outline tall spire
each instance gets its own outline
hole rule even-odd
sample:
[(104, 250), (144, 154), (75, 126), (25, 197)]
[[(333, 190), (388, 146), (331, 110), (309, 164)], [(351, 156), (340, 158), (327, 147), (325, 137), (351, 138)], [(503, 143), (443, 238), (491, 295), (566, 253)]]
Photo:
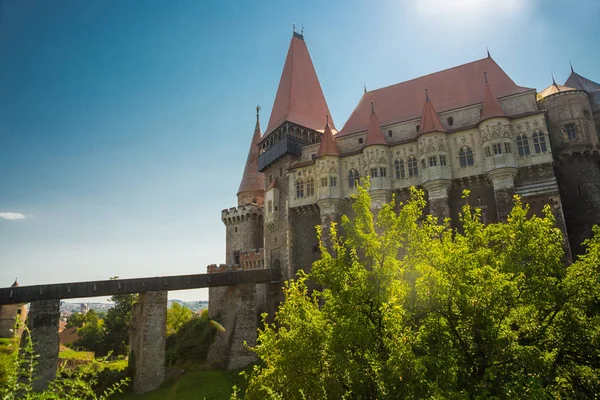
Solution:
[(368, 129), (365, 143), (364, 147), (375, 145), (387, 145), (387, 142), (380, 127), (380, 123), (374, 108), (374, 103), (375, 102), (371, 101), (371, 115), (369, 121)]
[(553, 72), (551, 72), (552, 80), (552, 84), (556, 86), (555, 78), (554, 77)]
[(237, 195), (238, 199), (238, 205), (242, 205), (250, 203), (255, 203), (262, 204), (264, 197), (264, 174), (259, 172), (258, 171), (258, 144), (261, 139), (260, 116), (260, 106), (257, 105), (256, 110), (256, 121), (254, 133), (251, 142), (242, 178)]
[(574, 73), (574, 70), (571, 60), (569, 60), (570, 65), (571, 73)]
[(421, 119), (419, 127), (419, 135), (432, 132), (446, 132), (441, 123), (434, 108), (428, 95), (428, 90), (426, 87), (426, 100), (424, 105)]
[(503, 110), (498, 100), (494, 94), (488, 81), (487, 76), (487, 72), (484, 71), (485, 80), (485, 84), (484, 93), (482, 104), (482, 109), (480, 121), (481, 122), (487, 119), (497, 117), (507, 117)]
[(329, 125), (329, 116), (327, 116), (327, 122), (325, 127), (320, 145), (316, 157), (318, 158), (324, 156), (341, 156), (338, 148), (333, 137), (333, 135)]
[(490, 58), (491, 58), (490, 52), (488, 47), (486, 45), (487, 57)]
[[(326, 123), (325, 116), (331, 115), (324, 96), (315, 70), (306, 44), (301, 34), (293, 33), (282, 73), (265, 135), (269, 134), (284, 123), (289, 122), (317, 131), (322, 129)], [(331, 118), (329, 122), (331, 129), (335, 131), (335, 126)]]

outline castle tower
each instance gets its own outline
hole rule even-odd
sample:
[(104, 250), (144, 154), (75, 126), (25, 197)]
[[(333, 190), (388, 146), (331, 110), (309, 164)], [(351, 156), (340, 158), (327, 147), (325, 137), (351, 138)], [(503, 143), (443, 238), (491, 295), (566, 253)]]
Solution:
[(426, 88), (426, 98), (419, 126), (417, 141), (420, 149), (422, 169), (422, 181), (424, 189), (427, 191), (429, 206), (431, 214), (441, 218), (450, 217), (450, 209), (448, 200), (448, 196), (452, 181), (452, 174), (449, 161), (451, 156), (448, 152), (448, 146), (434, 146), (433, 143), (447, 143), (446, 134), (446, 130), (442, 125), (430, 99), (428, 89)]
[(387, 171), (390, 163), (390, 158), (388, 148), (388, 144), (382, 132), (380, 122), (375, 111), (375, 107), (373, 102), (371, 102), (371, 113), (365, 143), (361, 151), (363, 155), (364, 167), (363, 175), (370, 177), (370, 192), (372, 200), (372, 206), (377, 209), (391, 200), (392, 191), (391, 188), (391, 171)]
[(482, 145), (486, 156), (485, 161), (485, 172), (486, 176), (493, 186), (498, 221), (505, 221), (513, 206), (513, 197), (515, 193), (515, 185), (514, 180), (517, 174), (517, 162), (512, 150), (511, 126), (510, 120), (503, 110), (488, 81), (487, 75), (484, 71), (485, 85), (480, 120), (478, 126), (481, 136)]
[(567, 83), (576, 87), (559, 85), (555, 82), (538, 94), (539, 107), (546, 110), (548, 130), (553, 151), (554, 171), (557, 179), (563, 206), (564, 215), (571, 248), (573, 255), (581, 254), (584, 250), (581, 244), (584, 239), (591, 237), (591, 227), (595, 224), (600, 224), (600, 149), (598, 132), (594, 118), (600, 119), (600, 85), (581, 76), (572, 71)]
[[(293, 277), (297, 269), (310, 266), (312, 258), (306, 256), (306, 247), (312, 248), (314, 237), (314, 226), (321, 222), (317, 208), (306, 207), (302, 210), (289, 210), (288, 205), (291, 196), (307, 196), (310, 191), (304, 176), (292, 182), (288, 167), (302, 155), (301, 147), (321, 141), (323, 128), (327, 123), (327, 117), (330, 113), (317, 76), (303, 35), (294, 31), (289, 47), (267, 128), (259, 144), (258, 170), (264, 173), (267, 192), (272, 191), (273, 213), (270, 217), (264, 237), (265, 255), (265, 266), (270, 267), (281, 267), (284, 279)], [(298, 223), (310, 227), (310, 237), (294, 236)], [(335, 130), (334, 122), (329, 118), (330, 129)], [(296, 242), (304, 240), (304, 248)], [(271, 186), (277, 180), (277, 187)], [(306, 244), (311, 240), (311, 245)]]
[(256, 111), (256, 123), (249, 150), (242, 178), (237, 195), (238, 199), (238, 206), (249, 204), (253, 204), (262, 205), (264, 201), (264, 174), (258, 171), (258, 155), (259, 151), (258, 144), (261, 138), (259, 114), (260, 108), (258, 105)]
[[(0, 306), (0, 338), (11, 338), (15, 336), (20, 336), (24, 324), (27, 316), (27, 308), (26, 304), (12, 304), (8, 305), (4, 305)], [(10, 288), (20, 287), (16, 279)], [(14, 330), (15, 326), (17, 322), (17, 331)]]

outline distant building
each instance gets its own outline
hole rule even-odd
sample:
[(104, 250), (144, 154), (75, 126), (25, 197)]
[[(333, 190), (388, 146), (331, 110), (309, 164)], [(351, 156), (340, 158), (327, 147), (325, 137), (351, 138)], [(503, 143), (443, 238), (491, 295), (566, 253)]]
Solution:
[[(22, 331), (22, 327), (27, 317), (27, 304), (11, 304), (9, 305), (4, 305), (0, 306), (0, 337), (5, 338), (10, 338), (16, 335), (20, 335)], [(11, 286), (11, 289), (19, 286), (17, 279)], [(14, 330), (16, 321), (18, 321), (17, 328), (18, 328), (16, 332)]]

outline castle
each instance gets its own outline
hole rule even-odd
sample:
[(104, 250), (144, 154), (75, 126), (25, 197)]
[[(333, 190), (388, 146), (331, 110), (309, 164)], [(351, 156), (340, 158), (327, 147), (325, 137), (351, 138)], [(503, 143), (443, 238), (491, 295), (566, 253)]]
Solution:
[[(393, 193), (399, 201), (407, 200), (411, 185), (424, 189), (427, 197), (427, 213), (457, 221), (464, 189), (470, 190), (470, 197), (481, 209), (484, 222), (504, 221), (511, 209), (513, 195), (518, 194), (534, 214), (541, 215), (544, 205), (549, 204), (565, 237), (565, 247), (569, 257), (582, 253), (581, 241), (591, 236), (591, 226), (600, 223), (600, 85), (573, 71), (563, 86), (554, 82), (538, 94), (535, 89), (516, 85), (488, 53), (486, 58), (383, 88), (365, 92), (341, 130), (336, 130), (302, 34), (294, 32), (266, 130), (261, 132), (258, 110), (256, 124), (238, 194), (238, 206), (224, 210), (221, 216), (226, 228), (226, 266), (208, 266), (211, 274), (233, 269), (281, 268), (284, 279), (290, 279), (300, 269), (308, 270), (319, 255), (315, 226), (322, 225), (325, 229), (344, 214), (352, 216), (351, 197), (360, 178), (370, 176), (370, 192), (375, 208), (391, 200)], [(241, 338), (253, 344), (261, 312), (274, 310), (281, 289), (267, 285), (248, 286), (210, 289), (209, 310), (214, 317), (220, 316), (226, 330), (211, 347), (209, 361), (235, 368), (246, 365), (252, 357), (240, 343)]]

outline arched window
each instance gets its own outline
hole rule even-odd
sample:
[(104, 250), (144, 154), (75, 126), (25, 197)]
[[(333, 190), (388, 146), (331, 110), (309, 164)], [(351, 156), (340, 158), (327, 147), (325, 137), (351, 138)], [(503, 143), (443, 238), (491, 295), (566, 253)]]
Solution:
[(418, 175), (418, 163), (415, 157), (411, 156), (408, 160), (408, 169), (409, 177), (417, 177)]
[(306, 184), (306, 196), (309, 197), (313, 196), (314, 194), (314, 182), (313, 178), (308, 178)]
[(532, 137), (535, 151), (537, 153), (545, 153), (547, 150), (547, 148), (544, 135), (542, 132), (535, 132)]
[(530, 154), (530, 151), (529, 144), (527, 136), (523, 135), (518, 135), (516, 139), (516, 140), (518, 151), (519, 156), (526, 156)]
[(359, 179), (359, 174), (357, 170), (355, 169), (351, 169), (348, 174), (348, 180), (349, 188), (355, 188)]
[(299, 199), (304, 197), (304, 183), (301, 178), (296, 181), (296, 197)]
[(463, 146), (460, 150), (459, 152), (459, 156), (460, 164), (461, 168), (464, 168), (468, 166), (472, 166), (474, 165), (474, 161), (473, 152), (471, 148), (467, 146)]
[(395, 175), (396, 179), (404, 179), (405, 177), (405, 168), (404, 161), (401, 159), (397, 159), (395, 162)]

